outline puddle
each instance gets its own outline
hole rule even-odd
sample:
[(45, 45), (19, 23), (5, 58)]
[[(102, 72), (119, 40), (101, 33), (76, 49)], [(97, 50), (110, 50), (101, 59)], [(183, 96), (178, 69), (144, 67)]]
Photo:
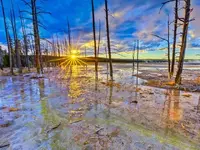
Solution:
[[(0, 77), (0, 119), (5, 122), (9, 121), (9, 125), (5, 127), (0, 127), (0, 146), (8, 144), (2, 149), (27, 149), (32, 150), (39, 149), (68, 149), (72, 150), (85, 149), (113, 149), (128, 150), (137, 149), (141, 150), (162, 149), (173, 149), (177, 150), (192, 149), (200, 149), (200, 106), (199, 93), (185, 93), (191, 96), (185, 97), (183, 91), (170, 90), (148, 87), (142, 85), (145, 81), (132, 76), (132, 70), (126, 66), (115, 67), (114, 84), (110, 85), (106, 65), (100, 65), (99, 72), (99, 81), (94, 80), (94, 66), (75, 66), (71, 69), (63, 70), (56, 70), (46, 75), (46, 78), (36, 79), (32, 79), (28, 76), (20, 77)], [(14, 111), (8, 111), (10, 108), (18, 108)]]

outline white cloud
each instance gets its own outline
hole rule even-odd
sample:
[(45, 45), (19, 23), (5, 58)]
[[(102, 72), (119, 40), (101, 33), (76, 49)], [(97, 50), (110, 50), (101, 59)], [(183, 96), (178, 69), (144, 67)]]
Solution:
[(0, 47), (1, 45), (2, 50), (6, 50), (7, 51), (8, 50), (7, 45), (4, 44), (0, 42)]

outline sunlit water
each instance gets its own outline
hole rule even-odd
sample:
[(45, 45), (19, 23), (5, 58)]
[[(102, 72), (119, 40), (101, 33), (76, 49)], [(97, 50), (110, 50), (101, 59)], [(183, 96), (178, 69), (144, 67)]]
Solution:
[[(114, 70), (114, 77), (115, 81), (113, 85), (109, 84), (109, 75), (107, 72), (106, 65), (102, 65), (99, 69), (99, 80), (95, 80), (93, 66), (73, 67), (70, 69), (64, 70), (54, 69), (54, 71), (50, 70), (45, 79), (31, 79), (30, 76), (10, 77), (0, 77), (0, 117), (1, 123), (9, 123), (8, 127), (0, 127), (0, 146), (7, 145), (3, 149), (25, 150), (46, 149), (60, 150), (61, 149), (80, 150), (78, 149), (133, 150), (137, 149), (142, 150), (160, 149), (169, 150), (200, 149), (200, 108), (199, 93), (190, 93), (189, 97), (183, 96), (184, 92), (173, 90), (167, 90), (143, 86), (144, 80), (138, 79), (131, 75), (137, 74), (136, 70), (134, 73), (129, 65), (115, 65)], [(17, 108), (20, 110), (10, 112), (8, 108)]]

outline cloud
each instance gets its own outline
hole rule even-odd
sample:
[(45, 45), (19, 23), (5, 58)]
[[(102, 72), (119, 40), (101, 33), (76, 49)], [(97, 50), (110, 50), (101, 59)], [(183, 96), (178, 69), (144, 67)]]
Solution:
[[(123, 51), (130, 51), (133, 49), (134, 41), (139, 38), (141, 42), (141, 48), (152, 52), (164, 47), (166, 47), (166, 43), (152, 36), (152, 32), (163, 37), (167, 37), (167, 17), (166, 13), (170, 13), (170, 20), (172, 21), (174, 17), (173, 11), (174, 3), (170, 3), (164, 7), (162, 12), (159, 15), (159, 10), (163, 1), (164, 0), (108, 0), (109, 14), (110, 31), (111, 39), (111, 43), (113, 52), (115, 53)], [(47, 30), (40, 28), (41, 37), (50, 39), (56, 32), (61, 40), (65, 37), (66, 33), (62, 32), (67, 30), (67, 18), (69, 19), (71, 27), (73, 41), (76, 43), (79, 41), (79, 45), (89, 44), (88, 48), (92, 53), (93, 49), (93, 45), (91, 44), (93, 40), (92, 28), (91, 5), (90, 1), (60, 0), (55, 1), (43, 1), (37, 5), (41, 7), (46, 11), (50, 11), (52, 14), (52, 16), (47, 15), (43, 15), (40, 19), (46, 26)], [(188, 47), (193, 48), (191, 47), (198, 48), (196, 43), (200, 42), (199, 37), (200, 39), (200, 21), (200, 4), (199, 0), (192, 0), (192, 6), (194, 10), (192, 13), (192, 17), (194, 17), (196, 21), (191, 22), (188, 34)], [(101, 33), (102, 45), (101, 50), (102, 54), (105, 50), (106, 42), (105, 14), (104, 5), (104, 1), (100, 0), (95, 0), (95, 12), (96, 22), (97, 38), (98, 35), (99, 19), (101, 23)], [(0, 43), (6, 43), (3, 22), (2, 18), (2, 14), (0, 11)], [(22, 3), (21, 0), (14, 0), (19, 5), (21, 9), (28, 10), (29, 8)], [(32, 32), (32, 23), (28, 20), (26, 20), (27, 28), (27, 33)], [(8, 15), (10, 7), (9, 1), (5, 1), (6, 14)], [(19, 19), (17, 19), (18, 27), (18, 32), (20, 37), (22, 36), (20, 24)], [(170, 28), (171, 30), (171, 38), (173, 34), (173, 23)], [(181, 37), (179, 35), (177, 38), (179, 43), (181, 41)], [(180, 10), (180, 16), (183, 16), (184, 12)], [(26, 18), (27, 17), (31, 17), (27, 14), (24, 14)], [(179, 28), (179, 32), (181, 32), (182, 28)]]
[(1, 45), (2, 50), (6, 50), (7, 51), (8, 50), (7, 45), (4, 44), (0, 42), (0, 47)]

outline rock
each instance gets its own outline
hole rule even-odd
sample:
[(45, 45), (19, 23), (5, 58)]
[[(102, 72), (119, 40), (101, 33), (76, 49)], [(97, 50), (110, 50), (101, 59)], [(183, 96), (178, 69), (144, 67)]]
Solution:
[(21, 109), (12, 107), (10, 109), (9, 107), (9, 112), (19, 111)]
[(191, 97), (192, 95), (187, 93), (183, 93), (182, 96), (187, 97)]
[(153, 146), (152, 145), (148, 145), (147, 150), (153, 150)]
[(4, 143), (6, 144), (0, 145), (0, 149), (1, 148), (9, 147), (11, 145), (8, 143)]
[(30, 79), (43, 79), (45, 77), (43, 76), (34, 76), (30, 77)]
[(150, 95), (154, 95), (154, 93), (152, 92), (147, 93)]
[(0, 110), (5, 109), (7, 108), (5, 106), (1, 106), (3, 107), (0, 107)]
[(131, 101), (131, 103), (138, 104), (138, 101)]
[(10, 122), (5, 120), (0, 119), (0, 127), (8, 127), (10, 124)]

